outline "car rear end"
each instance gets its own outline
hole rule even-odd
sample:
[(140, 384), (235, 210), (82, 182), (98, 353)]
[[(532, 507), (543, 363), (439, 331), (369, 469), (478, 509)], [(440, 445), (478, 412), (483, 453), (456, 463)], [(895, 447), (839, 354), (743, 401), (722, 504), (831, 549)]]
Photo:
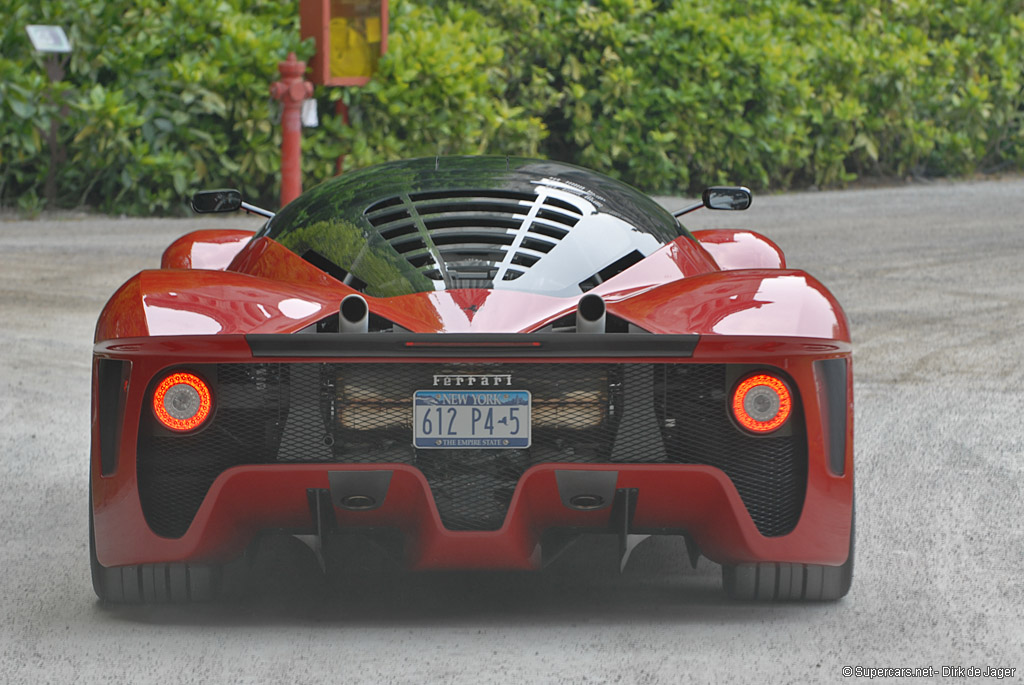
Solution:
[[(774, 341), (769, 350), (761, 339), (701, 340), (696, 336), (330, 334), (202, 337), (122, 341), (98, 347), (93, 478), (97, 557), (104, 567), (175, 563), (220, 564), (238, 556), (259, 533), (271, 530), (326, 536), (343, 529), (398, 535), (402, 562), (414, 569), (471, 568), (530, 569), (540, 567), (564, 540), (582, 532), (683, 535), (711, 560), (728, 565), (760, 562), (837, 565), (847, 559), (852, 498), (852, 464), (848, 349), (832, 341)], [(168, 392), (201, 399), (182, 409), (209, 403), (199, 424), (176, 425), (160, 414)], [(751, 418), (767, 426), (785, 404), (785, 420), (765, 431), (743, 423)], [(742, 408), (752, 378), (755, 390), (745, 419)], [(206, 390), (173, 389), (196, 378)], [(757, 393), (780, 393), (776, 400), (757, 397)]]

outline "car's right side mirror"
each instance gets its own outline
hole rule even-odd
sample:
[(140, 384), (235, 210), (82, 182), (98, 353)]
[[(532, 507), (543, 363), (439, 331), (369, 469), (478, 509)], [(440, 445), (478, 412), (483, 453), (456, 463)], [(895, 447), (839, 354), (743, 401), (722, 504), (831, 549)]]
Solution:
[(704, 207), (715, 210), (745, 210), (749, 208), (752, 202), (752, 194), (748, 188), (739, 186), (716, 186), (705, 189), (702, 196)]

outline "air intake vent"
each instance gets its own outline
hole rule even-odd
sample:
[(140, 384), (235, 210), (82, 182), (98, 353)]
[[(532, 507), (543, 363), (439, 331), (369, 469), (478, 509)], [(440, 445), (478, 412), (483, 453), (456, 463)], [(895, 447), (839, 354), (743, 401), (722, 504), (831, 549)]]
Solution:
[(365, 217), (387, 242), (414, 267), (430, 279), (444, 283), (444, 288), (492, 288), (495, 281), (506, 281), (518, 279), (558, 244), (584, 215), (582, 209), (565, 200), (540, 194), (488, 189), (412, 193), (376, 202), (364, 211)]
[(304, 260), (323, 271), (329, 275), (358, 291), (365, 292), (367, 284), (353, 274), (332, 262), (326, 257), (314, 250), (308, 249), (301, 255)]
[(643, 254), (636, 250), (633, 251), (612, 263), (587, 279), (579, 283), (581, 290), (585, 292), (608, 280), (643, 260), (644, 258)]

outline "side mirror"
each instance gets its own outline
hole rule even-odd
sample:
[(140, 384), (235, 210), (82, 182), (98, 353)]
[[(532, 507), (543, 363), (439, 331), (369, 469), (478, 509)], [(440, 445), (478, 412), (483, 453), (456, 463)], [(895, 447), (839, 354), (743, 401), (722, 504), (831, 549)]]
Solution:
[(232, 189), (200, 191), (194, 194), (191, 201), (191, 208), (197, 213), (220, 213), (238, 211), (242, 206), (242, 197), (240, 191)]
[(745, 210), (749, 208), (752, 202), (752, 193), (747, 187), (717, 186), (705, 189), (702, 196), (703, 204), (707, 208), (715, 210)]

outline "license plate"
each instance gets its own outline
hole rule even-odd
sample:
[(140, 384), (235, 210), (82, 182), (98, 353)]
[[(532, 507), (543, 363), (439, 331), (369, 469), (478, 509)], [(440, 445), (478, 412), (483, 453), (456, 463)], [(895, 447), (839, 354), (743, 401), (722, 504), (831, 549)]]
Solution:
[(417, 390), (414, 395), (414, 447), (424, 449), (478, 448), (505, 449), (530, 447), (531, 442), (531, 395), (527, 390), (466, 391)]

